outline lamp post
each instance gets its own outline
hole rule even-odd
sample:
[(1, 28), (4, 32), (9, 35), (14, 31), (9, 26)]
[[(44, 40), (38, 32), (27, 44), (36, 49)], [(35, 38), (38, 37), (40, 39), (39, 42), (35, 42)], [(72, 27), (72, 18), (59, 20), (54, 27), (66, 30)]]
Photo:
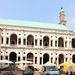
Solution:
[(2, 29), (0, 27), (0, 61), (1, 59), (1, 33)]

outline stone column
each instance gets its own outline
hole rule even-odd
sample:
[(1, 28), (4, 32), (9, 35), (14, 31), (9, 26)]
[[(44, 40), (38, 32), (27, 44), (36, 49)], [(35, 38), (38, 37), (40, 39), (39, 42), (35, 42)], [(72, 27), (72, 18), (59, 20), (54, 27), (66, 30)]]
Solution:
[(39, 31), (37, 37), (38, 35), (37, 44), (38, 48), (40, 45), (40, 34)]
[(42, 57), (42, 65), (43, 63), (43, 55)]
[(5, 58), (5, 49), (3, 49), (3, 61)]
[(59, 63), (58, 64), (59, 61), (58, 56), (57, 58), (57, 66)]
[(35, 46), (35, 36), (34, 38), (34, 48)]
[(57, 49), (58, 47), (58, 39), (57, 41)]
[(38, 50), (37, 62), (38, 65), (40, 65), (40, 50)]
[(6, 47), (6, 30), (4, 30), (4, 38), (3, 42)]
[(35, 65), (35, 55), (33, 58), (33, 62)]
[(43, 46), (43, 37), (42, 39), (42, 48)]
[(1, 35), (2, 29), (0, 27), (0, 61), (1, 59)]
[(21, 49), (21, 60), (23, 60), (23, 49)]
[(26, 37), (26, 48), (27, 46), (27, 35)]
[(21, 39), (21, 44), (23, 47), (23, 32), (22, 30)]
[(65, 39), (64, 41), (64, 49), (65, 47)]

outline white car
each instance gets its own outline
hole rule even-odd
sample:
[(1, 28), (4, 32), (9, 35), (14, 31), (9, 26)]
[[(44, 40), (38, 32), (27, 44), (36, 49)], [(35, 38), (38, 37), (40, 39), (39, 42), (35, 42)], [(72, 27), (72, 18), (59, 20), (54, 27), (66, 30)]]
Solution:
[(55, 65), (49, 65), (45, 66), (42, 66), (39, 71), (42, 75), (60, 75), (60, 73), (57, 66)]

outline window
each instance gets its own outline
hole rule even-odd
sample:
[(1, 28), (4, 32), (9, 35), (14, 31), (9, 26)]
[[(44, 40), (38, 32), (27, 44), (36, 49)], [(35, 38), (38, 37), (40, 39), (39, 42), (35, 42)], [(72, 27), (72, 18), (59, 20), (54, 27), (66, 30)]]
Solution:
[(18, 61), (20, 61), (20, 57), (18, 57)]
[(42, 40), (40, 40), (40, 46), (42, 46)]
[(65, 41), (65, 47), (67, 47), (67, 41)]
[(52, 39), (51, 42), (51, 46), (52, 48), (53, 43)]
[(3, 38), (2, 36), (1, 44), (3, 44)]
[(35, 57), (35, 64), (37, 64), (37, 57)]
[(26, 45), (26, 39), (23, 39), (23, 44)]
[(18, 43), (20, 46), (21, 44), (21, 38), (19, 38)]
[(57, 41), (55, 41), (55, 47), (57, 47)]
[(25, 60), (25, 57), (23, 57), (23, 60)]
[(40, 66), (42, 63), (42, 57), (40, 57)]
[(6, 44), (9, 44), (9, 38), (6, 39)]
[(35, 41), (35, 46), (37, 46), (37, 38)]

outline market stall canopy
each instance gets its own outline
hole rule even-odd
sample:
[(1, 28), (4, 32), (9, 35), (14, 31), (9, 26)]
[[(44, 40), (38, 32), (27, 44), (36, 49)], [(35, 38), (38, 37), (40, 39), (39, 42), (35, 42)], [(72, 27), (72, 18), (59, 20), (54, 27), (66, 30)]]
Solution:
[(6, 60), (0, 60), (0, 63), (14, 63), (12, 61)]
[[(59, 66), (63, 66), (64, 67), (64, 71), (65, 73), (67, 68), (68, 62), (65, 62), (58, 65)], [(72, 68), (73, 68), (73, 72), (75, 72), (75, 63), (71, 62)]]
[(29, 64), (33, 62), (29, 61), (25, 61), (24, 60), (15, 62), (16, 64), (20, 63), (24, 63)]
[(51, 61), (46, 62), (48, 63), (43, 64), (44, 66), (47, 65), (57, 65), (49, 62)]

